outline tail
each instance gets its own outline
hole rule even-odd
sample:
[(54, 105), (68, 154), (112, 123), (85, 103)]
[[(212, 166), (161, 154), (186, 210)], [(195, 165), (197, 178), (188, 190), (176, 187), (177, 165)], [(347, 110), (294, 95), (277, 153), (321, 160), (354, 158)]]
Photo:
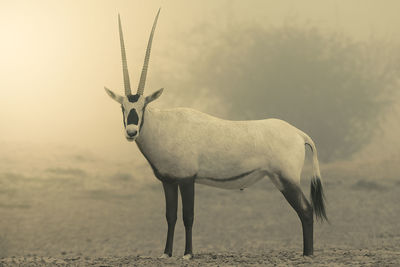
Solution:
[(316, 218), (320, 220), (321, 222), (325, 220), (328, 221), (325, 208), (325, 204), (324, 202), (325, 198), (323, 190), (322, 182), (316, 148), (314, 143), (310, 137), (304, 133), (303, 134), (305, 141), (305, 145), (307, 145), (311, 148), (313, 155), (313, 177), (311, 178), (310, 191), (310, 196), (312, 204)]

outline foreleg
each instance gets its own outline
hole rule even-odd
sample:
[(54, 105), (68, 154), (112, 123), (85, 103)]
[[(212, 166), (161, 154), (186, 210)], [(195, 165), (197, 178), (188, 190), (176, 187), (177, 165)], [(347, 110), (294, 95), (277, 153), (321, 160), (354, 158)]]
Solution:
[(165, 195), (166, 209), (166, 218), (168, 226), (167, 238), (163, 257), (169, 256), (170, 257), (172, 256), (173, 246), (174, 231), (177, 218), (178, 190), (178, 185), (169, 183), (163, 182), (163, 186)]
[(184, 258), (188, 259), (192, 258), (193, 254), (192, 247), (192, 228), (194, 220), (194, 181), (190, 181), (180, 184), (179, 186), (181, 194), (182, 200), (183, 220), (185, 228), (185, 247)]

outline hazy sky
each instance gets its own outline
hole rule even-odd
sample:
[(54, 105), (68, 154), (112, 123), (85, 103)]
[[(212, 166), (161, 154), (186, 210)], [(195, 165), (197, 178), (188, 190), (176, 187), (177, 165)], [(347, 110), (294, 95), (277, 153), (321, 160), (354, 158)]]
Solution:
[[(400, 38), (399, 1), (260, 1), (185, 1), (181, 0), (159, 1), (46, 1), (14, 1), (0, 0), (0, 86), (1, 90), (0, 107), (0, 141), (24, 141), (77, 143), (92, 146), (104, 144), (122, 145), (126, 143), (122, 131), (122, 118), (120, 109), (103, 91), (104, 84), (122, 94), (123, 88), (117, 22), (117, 13), (121, 13), (132, 85), (136, 86), (143, 60), (145, 48), (152, 23), (158, 7), (163, 6), (153, 46), (153, 51), (145, 94), (166, 86), (165, 96), (161, 97), (157, 105), (164, 107), (171, 105), (166, 100), (180, 97), (178, 92), (161, 83), (151, 74), (163, 72), (163, 76), (176, 75), (182, 55), (176, 37), (187, 34), (197, 26), (208, 23), (221, 30), (229, 24), (255, 23), (268, 27), (277, 27), (289, 22), (297, 21), (318, 26), (325, 30), (342, 32), (356, 39), (380, 38), (397, 42)], [(175, 62), (165, 60), (173, 58)]]

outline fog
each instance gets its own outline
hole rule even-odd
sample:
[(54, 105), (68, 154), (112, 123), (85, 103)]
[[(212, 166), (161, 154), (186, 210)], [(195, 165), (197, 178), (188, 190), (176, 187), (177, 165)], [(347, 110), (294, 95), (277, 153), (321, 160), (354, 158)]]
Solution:
[[(183, 223), (180, 217), (176, 228), (174, 258), (157, 260), (161, 253), (166, 230), (163, 188), (135, 144), (126, 142), (120, 106), (110, 99), (104, 90), (104, 85), (120, 94), (124, 93), (117, 17), (121, 16), (132, 89), (138, 84), (149, 33), (158, 8), (162, 7), (155, 36), (144, 95), (164, 87), (163, 95), (149, 105), (160, 108), (189, 107), (226, 119), (241, 120), (279, 118), (287, 121), (310, 135), (316, 143), (330, 224), (314, 224), (316, 258), (303, 257), (301, 253), (301, 226), (295, 212), (268, 178), (243, 191), (214, 189), (196, 184), (194, 240), (195, 248), (194, 266), (239, 265), (307, 265), (326, 266), (327, 262), (338, 265), (399, 266), (400, 229), (398, 225), (400, 208), (396, 200), (400, 193), (399, 173), (400, 145), (400, 93), (399, 89), (400, 60), (400, 1), (336, 1), (332, 0), (276, 1), (255, 0), (195, 1), (172, 0), (132, 1), (0, 0), (0, 266), (57, 264), (68, 265), (145, 265), (186, 264), (176, 258), (182, 256), (184, 241)], [(308, 152), (300, 185), (305, 195), (310, 193), (311, 160)]]
[[(154, 42), (145, 95), (161, 87), (166, 88), (162, 97), (152, 105), (160, 107), (188, 106), (228, 119), (258, 119), (266, 117), (277, 117), (287, 120), (310, 134), (317, 142), (324, 160), (344, 159), (371, 146), (377, 135), (382, 136), (382, 131), (389, 136), (398, 131), (397, 115), (399, 102), (396, 93), (397, 55), (400, 32), (397, 2), (355, 1), (301, 1), (254, 1), (250, 3), (239, 1), (154, 1), (150, 2), (132, 1), (34, 1), (2, 1), (0, 5), (0, 23), (2, 38), (0, 45), (0, 84), (2, 95), (0, 102), (1, 142), (6, 143), (58, 144), (87, 149), (96, 153), (130, 154), (137, 147), (126, 143), (123, 136), (120, 109), (103, 91), (105, 85), (118, 92), (123, 92), (123, 87), (116, 14), (121, 13), (132, 85), (137, 84), (148, 36), (155, 13), (161, 5), (162, 9)], [(353, 109), (358, 114), (339, 131), (332, 135), (332, 127), (323, 122), (324, 115), (335, 119), (334, 124), (347, 117)], [(362, 126), (355, 133), (360, 135), (360, 142), (345, 142), (347, 149), (335, 151), (335, 145), (355, 131), (351, 124)], [(324, 55), (328, 58), (323, 65), (314, 64), (316, 59)], [(302, 95), (298, 88), (309, 89), (308, 95), (296, 101)], [(354, 106), (337, 116), (333, 114), (344, 110), (354, 100)], [(332, 98), (337, 98), (341, 105), (329, 105)], [(388, 146), (389, 151), (400, 145), (393, 139), (394, 144)], [(219, 71), (212, 62), (214, 57), (217, 61)], [(341, 75), (332, 74), (338, 68)], [(235, 80), (228, 80), (236, 72)], [(315, 70), (319, 74), (312, 80)]]

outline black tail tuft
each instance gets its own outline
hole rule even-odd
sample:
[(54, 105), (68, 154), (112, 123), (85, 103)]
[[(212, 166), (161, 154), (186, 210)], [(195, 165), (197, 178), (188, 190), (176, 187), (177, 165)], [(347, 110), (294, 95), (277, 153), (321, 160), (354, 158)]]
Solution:
[(326, 214), (324, 200), (324, 196), (323, 189), (321, 181), (319, 177), (314, 177), (311, 179), (310, 192), (311, 198), (314, 211), (316, 218), (320, 220), (321, 222), (325, 220), (328, 221)]

